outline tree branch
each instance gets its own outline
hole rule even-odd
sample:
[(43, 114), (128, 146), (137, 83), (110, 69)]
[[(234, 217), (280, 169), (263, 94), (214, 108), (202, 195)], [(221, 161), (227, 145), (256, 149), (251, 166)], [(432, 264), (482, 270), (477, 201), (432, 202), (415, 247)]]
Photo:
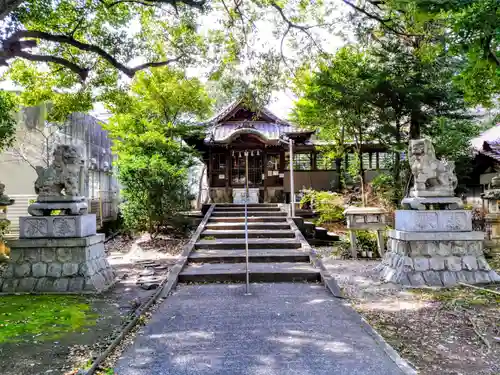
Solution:
[(79, 75), (84, 81), (87, 77), (90, 69), (80, 67), (76, 64), (68, 60), (54, 56), (35, 55), (21, 50), (24, 48), (36, 47), (36, 41), (30, 40), (20, 40), (24, 38), (35, 38), (70, 45), (84, 51), (95, 53), (101, 57), (117, 69), (132, 79), (136, 72), (147, 68), (164, 66), (180, 60), (182, 56), (158, 62), (151, 62), (139, 65), (131, 68), (121, 63), (114, 57), (99, 46), (80, 42), (73, 38), (65, 35), (56, 35), (40, 31), (18, 31), (4, 41), (2, 54), (0, 56), (5, 60), (14, 57), (20, 57), (31, 61), (50, 62), (62, 65), (70, 69)]
[[(422, 36), (417, 34), (409, 34), (399, 30), (398, 30), (387, 23), (393, 20), (389, 19), (385, 19), (375, 14), (368, 12), (364, 7), (360, 7), (353, 3), (347, 0), (342, 0), (345, 4), (349, 6), (358, 12), (362, 13), (369, 18), (374, 20), (378, 22), (385, 28), (394, 33), (398, 35), (409, 37), (417, 37)], [(373, 5), (380, 9), (379, 5), (383, 2), (376, 2), (368, 1)]]
[(110, 8), (120, 4), (129, 3), (133, 3), (145, 6), (157, 6), (163, 4), (167, 4), (172, 5), (177, 10), (177, 4), (180, 3), (187, 5), (187, 6), (201, 10), (206, 3), (206, 0), (198, 0), (200, 1), (192, 0), (147, 0), (143, 1), (137, 0), (117, 0), (105, 6)]

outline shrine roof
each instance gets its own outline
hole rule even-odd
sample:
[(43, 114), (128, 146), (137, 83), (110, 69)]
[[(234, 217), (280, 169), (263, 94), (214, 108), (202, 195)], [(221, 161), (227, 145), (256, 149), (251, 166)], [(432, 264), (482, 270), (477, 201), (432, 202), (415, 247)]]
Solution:
[(500, 162), (500, 122), (496, 126), (482, 133), (479, 137), (475, 138), (471, 141), (472, 146), (475, 151), (487, 156)]
[(277, 143), (282, 135), (296, 135), (309, 136), (315, 132), (299, 128), (290, 123), (279, 118), (266, 108), (262, 108), (254, 111), (246, 108), (242, 99), (232, 103), (213, 118), (205, 122), (206, 132), (205, 143), (229, 143), (240, 134), (252, 134), (258, 137), (265, 143)]

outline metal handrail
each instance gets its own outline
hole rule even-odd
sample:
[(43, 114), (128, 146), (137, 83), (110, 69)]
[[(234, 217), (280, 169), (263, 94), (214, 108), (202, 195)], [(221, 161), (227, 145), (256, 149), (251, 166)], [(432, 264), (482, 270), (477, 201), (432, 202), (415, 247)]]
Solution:
[(249, 195), (248, 172), (248, 150), (244, 152), (246, 160), (245, 161), (245, 178), (246, 182), (245, 191), (246, 191), (245, 198), (245, 241), (246, 263), (246, 295), (250, 295), (249, 282), (249, 259), (248, 236), (248, 205)]

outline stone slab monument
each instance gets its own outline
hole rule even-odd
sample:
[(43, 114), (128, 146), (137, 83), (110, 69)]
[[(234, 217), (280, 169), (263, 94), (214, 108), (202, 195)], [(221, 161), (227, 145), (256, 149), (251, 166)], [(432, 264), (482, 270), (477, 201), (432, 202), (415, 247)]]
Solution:
[(403, 210), (397, 210), (395, 216), (395, 229), (388, 231), (388, 249), (380, 266), (380, 275), (383, 280), (413, 287), (428, 286), (446, 287), (455, 285), (460, 282), (472, 284), (496, 282), (500, 282), (500, 276), (490, 268), (483, 254), (484, 233), (472, 231), (472, 222), (471, 211), (464, 210), (461, 199), (453, 196), (457, 181), (454, 171), (454, 163), (436, 159), (432, 142), (427, 139), (410, 140), (409, 159), (415, 182), (409, 196), (402, 201)]
[(496, 254), (500, 254), (500, 174), (494, 177), (493, 177), (490, 184), (491, 188), (482, 194), (482, 200), (487, 204), (488, 212), (485, 216), (486, 237), (485, 246), (491, 255)]
[(9, 265), (0, 276), (0, 290), (7, 293), (30, 292), (101, 292), (109, 288), (114, 282), (114, 273), (107, 260), (104, 249), (104, 234), (96, 234), (96, 215), (88, 214), (86, 199), (79, 192), (79, 177), (83, 170), (83, 160), (78, 148), (71, 145), (60, 145), (55, 148), (52, 164), (47, 168), (37, 167), (38, 178), (35, 183), (35, 191), (38, 195), (37, 201), (29, 206), (28, 211), (32, 216), (20, 217), (20, 239), (9, 241), (11, 252)]

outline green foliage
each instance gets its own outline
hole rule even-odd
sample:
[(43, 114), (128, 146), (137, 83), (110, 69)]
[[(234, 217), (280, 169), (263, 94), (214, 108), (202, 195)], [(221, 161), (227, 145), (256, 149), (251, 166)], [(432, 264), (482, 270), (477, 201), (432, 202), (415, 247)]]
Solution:
[(364, 11), (372, 20), (376, 17), (380, 22), (367, 22), (366, 18), (359, 20), (358, 29), (365, 39), (392, 40), (399, 44), (413, 48), (423, 61), (439, 61), (444, 55), (457, 62), (457, 70), (453, 77), (453, 82), (463, 90), (465, 98), (471, 104), (480, 103), (487, 106), (491, 106), (500, 90), (500, 37), (498, 32), (500, 21), (500, 9), (498, 0), (482, 0), (466, 1), (458, 0), (438, 1), (416, 0), (384, 0), (375, 4), (367, 1)]
[(11, 93), (4, 91), (0, 91), (0, 152), (6, 148), (11, 146), (15, 138), (16, 124), (15, 116), (15, 112), (17, 109), (17, 102), (15, 96)]
[(301, 206), (308, 204), (319, 214), (319, 218), (316, 223), (319, 225), (326, 223), (338, 222), (344, 220), (344, 206), (343, 197), (336, 193), (324, 191), (305, 190), (302, 198), (300, 202)]
[(75, 332), (82, 332), (88, 327), (96, 324), (98, 316), (92, 313), (88, 302), (84, 297), (72, 296), (39, 296), (24, 295), (20, 296), (3, 296), (0, 300), (0, 343), (11, 342), (24, 342), (54, 340), (68, 333)]
[(368, 251), (372, 251), (376, 252), (377, 248), (376, 235), (374, 232), (370, 231), (356, 231), (356, 234), (357, 246), (363, 250)]
[(114, 114), (106, 128), (115, 140), (113, 148), (117, 155), (118, 178), (123, 187), (122, 194), (124, 201), (122, 209), (125, 225), (132, 230), (147, 230), (154, 236), (174, 222), (177, 214), (188, 208), (191, 200), (187, 183), (187, 175), (189, 168), (193, 165), (195, 153), (181, 138), (194, 135), (189, 123), (197, 118), (208, 114), (211, 103), (200, 82), (195, 79), (189, 79), (181, 72), (166, 68), (159, 68), (151, 72), (145, 72), (138, 74), (131, 86), (131, 92), (118, 91), (107, 93), (111, 103), (109, 107)]

